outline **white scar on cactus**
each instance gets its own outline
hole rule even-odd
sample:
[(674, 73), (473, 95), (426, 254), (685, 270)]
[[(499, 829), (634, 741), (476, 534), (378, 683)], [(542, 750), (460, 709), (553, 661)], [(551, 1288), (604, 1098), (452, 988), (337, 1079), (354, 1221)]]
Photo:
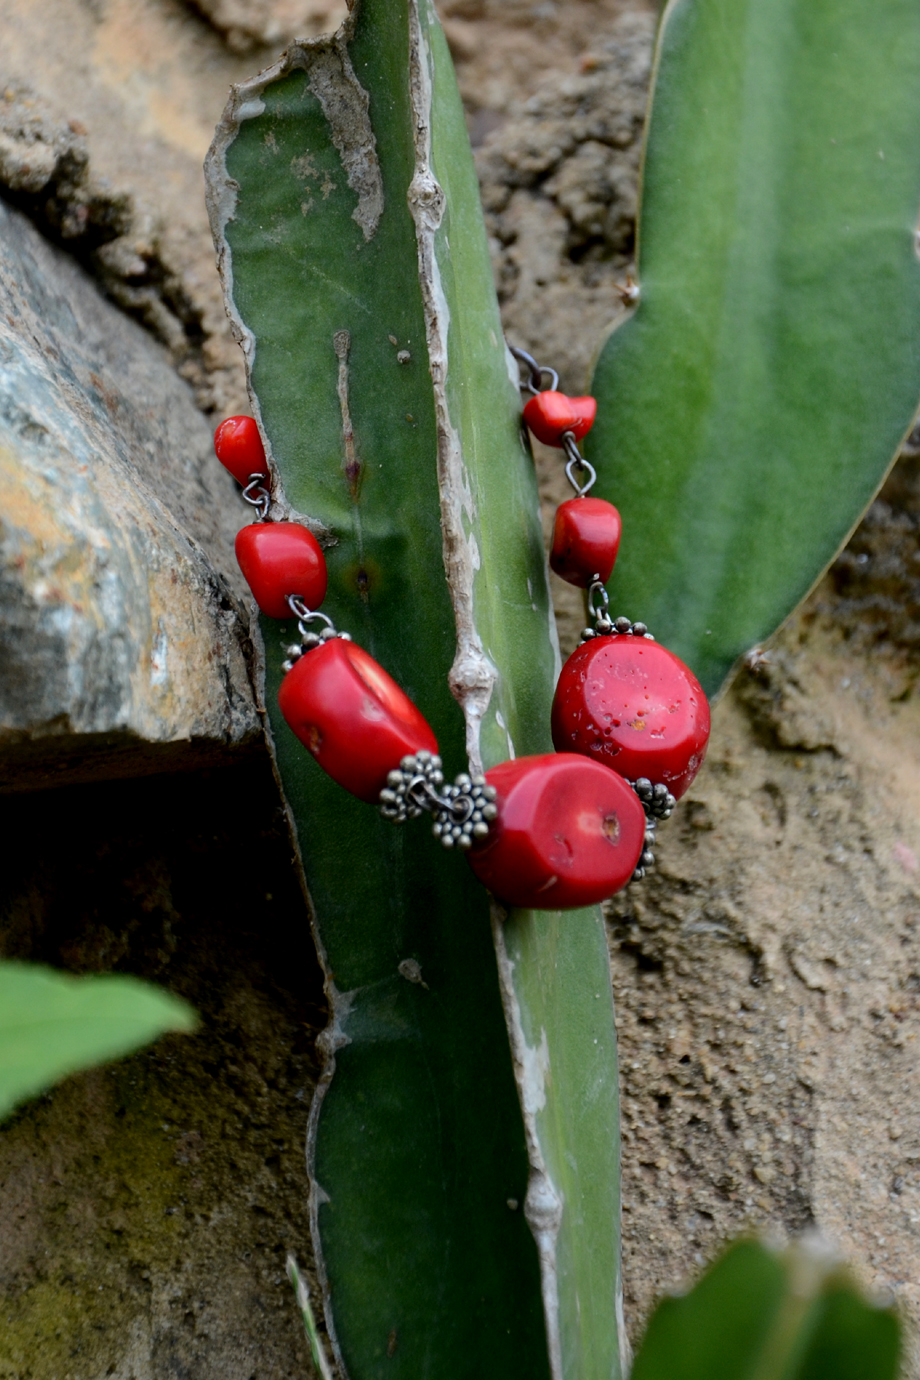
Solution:
[(483, 768), (480, 740), (481, 727), (499, 674), (484, 649), (474, 618), (473, 585), (479, 550), (473, 532), (476, 510), (458, 431), (452, 419), (447, 395), (448, 341), (451, 315), (435, 250), (435, 238), (445, 211), (445, 196), (431, 168), (431, 91), (430, 57), (416, 2), (410, 4), (410, 79), (415, 125), (415, 168), (407, 199), (416, 228), (420, 283), (425, 313), (430, 372), (434, 391), (438, 444), (438, 469), (445, 567), (453, 603), (457, 634), (457, 649), (449, 677), (451, 691), (465, 712), (467, 754), (472, 772), (480, 774)]

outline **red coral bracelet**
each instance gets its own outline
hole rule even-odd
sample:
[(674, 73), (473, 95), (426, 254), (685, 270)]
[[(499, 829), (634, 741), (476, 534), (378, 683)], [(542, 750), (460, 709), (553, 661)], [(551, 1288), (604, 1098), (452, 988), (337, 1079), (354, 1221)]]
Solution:
[(319, 611), (327, 585), (326, 560), (313, 534), (299, 523), (270, 521), (269, 469), (257, 424), (249, 417), (229, 417), (215, 433), (215, 451), (258, 513), (258, 520), (237, 534), (236, 555), (259, 609), (270, 618), (297, 617), (300, 642), (289, 649), (278, 704), (290, 728), (334, 781), (396, 823), (430, 812), (434, 833), (444, 847), (462, 850), (479, 879), (505, 904), (546, 909), (576, 908), (604, 900), (651, 867), (656, 829), (694, 779), (704, 759), (710, 730), (709, 706), (697, 679), (677, 657), (655, 641), (644, 624), (610, 616), (606, 585), (615, 564), (621, 536), (621, 518), (613, 504), (587, 496), (597, 476), (577, 446), (593, 424), (597, 404), (592, 397), (572, 398), (558, 391), (558, 376), (521, 349), (511, 351), (525, 371), (523, 421), (536, 438), (563, 451), (575, 497), (559, 505), (549, 562), (562, 579), (587, 590), (592, 623), (562, 669), (552, 706), (552, 736), (557, 752), (503, 762), (481, 776), (463, 774), (446, 784), (434, 733), (418, 709), (382, 667)]

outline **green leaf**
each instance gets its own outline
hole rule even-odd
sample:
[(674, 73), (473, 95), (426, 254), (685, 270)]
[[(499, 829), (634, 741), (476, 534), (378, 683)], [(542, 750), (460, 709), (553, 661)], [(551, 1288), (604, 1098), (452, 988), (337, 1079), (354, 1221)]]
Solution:
[[(361, 0), (338, 39), (293, 47), (277, 66), (236, 90), (208, 162), (209, 199), (228, 305), (249, 359), (253, 398), (285, 500), (327, 543), (330, 583), (324, 610), (380, 661), (418, 704), (436, 731), (447, 773), (551, 748), (549, 714), (557, 660), (531, 457), (522, 446), (517, 375), (503, 342), (471, 153), (447, 47), (429, 0)], [(615, 1035), (607, 949), (599, 913), (495, 915), (462, 858), (441, 851), (422, 820), (396, 830), (327, 779), (285, 726), (275, 706), (283, 658), (296, 628), (262, 619), (267, 704), (278, 768), (299, 841), (334, 1020), (325, 1038), (326, 1067), (309, 1134), (316, 1247), (330, 1339), (353, 1380), (489, 1376), (592, 1380), (619, 1376), (619, 1210)]]
[(839, 1258), (819, 1242), (805, 1240), (780, 1254), (752, 1240), (734, 1244), (687, 1295), (663, 1299), (653, 1314), (633, 1367), (633, 1380), (895, 1380), (900, 1352), (900, 1327), (894, 1310), (874, 1306), (864, 1299), (842, 1269)]
[(196, 1015), (184, 1001), (135, 979), (121, 976), (75, 977), (45, 968), (13, 962), (0, 962), (0, 1118), (6, 1116), (15, 1105), (44, 1091), (68, 1074), (128, 1054), (168, 1031), (191, 1031), (196, 1025)]
[(920, 273), (915, 236), (920, 198), (920, 10), (909, 0), (670, 0), (660, 34), (643, 181), (639, 239), (640, 307), (606, 343), (594, 379), (600, 414), (587, 450), (600, 475), (596, 491), (621, 507), (625, 532), (612, 589), (616, 611), (642, 620), (693, 668), (710, 694), (717, 691), (739, 656), (770, 635), (807, 593), (847, 538), (880, 484), (913, 418), (920, 396)]

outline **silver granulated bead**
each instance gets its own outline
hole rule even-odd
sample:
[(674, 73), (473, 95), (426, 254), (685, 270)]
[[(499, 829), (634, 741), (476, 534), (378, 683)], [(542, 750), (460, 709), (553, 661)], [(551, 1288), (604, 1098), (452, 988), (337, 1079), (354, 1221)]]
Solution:
[(638, 797), (649, 819), (660, 820), (669, 818), (677, 803), (675, 798), (663, 783), (652, 783), (648, 778), (640, 778), (629, 783)]
[(656, 837), (657, 819), (649, 818), (647, 822), (642, 851), (631, 879), (631, 881), (637, 881), (643, 879), (654, 865), (655, 861), (654, 848)]
[(444, 781), (441, 757), (424, 750), (416, 754), (404, 756), (398, 767), (389, 772), (386, 786), (381, 790), (379, 798), (379, 809), (383, 817), (395, 823), (401, 823), (410, 818), (417, 818), (426, 809), (432, 808), (428, 801), (439, 796)]
[(473, 776), (463, 773), (456, 778), (454, 783), (445, 787), (442, 793), (442, 803), (434, 812), (433, 834), (445, 848), (466, 851), (478, 840), (484, 839), (488, 835), (491, 822), (496, 818), (498, 811), (495, 801), (497, 792), (482, 775)]
[(633, 622), (624, 616), (613, 620), (599, 612), (594, 626), (583, 629), (581, 635), (580, 646), (597, 637), (615, 635), (631, 635), (649, 640), (655, 640), (643, 622)]

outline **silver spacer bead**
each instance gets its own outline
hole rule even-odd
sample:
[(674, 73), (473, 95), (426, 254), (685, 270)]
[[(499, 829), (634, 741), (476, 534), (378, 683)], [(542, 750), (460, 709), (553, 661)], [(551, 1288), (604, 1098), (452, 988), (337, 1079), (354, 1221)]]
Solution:
[(483, 776), (470, 776), (464, 772), (455, 779), (454, 784), (446, 786), (441, 793), (441, 805), (434, 810), (433, 834), (445, 848), (466, 851), (477, 841), (487, 837), (491, 823), (497, 816), (496, 791)]
[(379, 809), (383, 817), (395, 823), (402, 823), (409, 818), (418, 818), (428, 806), (424, 802), (426, 794), (438, 797), (444, 779), (440, 757), (427, 751), (422, 751), (416, 754), (404, 756), (398, 767), (389, 772), (386, 786), (381, 791), (379, 797)]
[(657, 827), (660, 821), (669, 818), (677, 803), (664, 784), (651, 782), (648, 778), (639, 778), (629, 784), (635, 792), (646, 814), (646, 827), (643, 848), (631, 880), (641, 880), (655, 864), (655, 848)]
[(629, 782), (643, 806), (650, 824), (669, 818), (677, 802), (675, 798), (662, 783), (653, 784), (648, 778), (639, 778), (632, 782)]

